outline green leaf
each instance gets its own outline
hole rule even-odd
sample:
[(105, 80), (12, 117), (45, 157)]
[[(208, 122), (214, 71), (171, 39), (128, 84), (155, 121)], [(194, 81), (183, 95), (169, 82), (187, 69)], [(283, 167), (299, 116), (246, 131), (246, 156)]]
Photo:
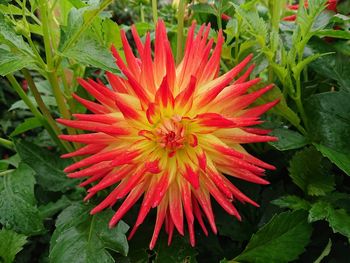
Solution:
[(302, 211), (296, 211), (292, 212), (286, 212), (276, 215), (255, 234), (254, 234), (243, 252), (233, 260), (239, 261), (255, 263), (263, 262), (264, 263), (268, 262), (272, 263), (277, 262), (275, 263), (289, 262), (297, 259), (300, 254), (304, 251), (304, 247), (308, 244), (311, 235), (312, 229), (311, 225), (308, 224), (307, 219), (307, 214)]
[[(10, 111), (18, 109), (29, 109), (27, 105), (22, 101), (24, 100), (19, 100), (12, 104), (8, 111)], [(42, 96), (43, 102), (44, 100), (45, 105), (50, 106), (57, 106), (57, 104), (55, 98), (51, 96), (44, 96), (46, 95)], [(36, 106), (37, 106), (37, 104), (34, 97), (32, 96), (28, 96), (29, 100)]]
[(343, 209), (333, 209), (335, 210), (331, 210), (328, 216), (327, 221), (328, 221), (330, 226), (333, 230), (335, 233), (339, 233), (347, 237), (350, 243), (350, 215)]
[(13, 166), (17, 168), (19, 164), (21, 161), (21, 160), (18, 154), (16, 153), (17, 154), (13, 155), (7, 159), (0, 160), (1, 163), (5, 163)]
[(224, 31), (225, 32), (227, 36), (226, 41), (226, 43), (230, 43), (236, 35), (238, 31), (239, 30), (238, 25), (237, 19), (234, 18), (229, 20)]
[(38, 208), (40, 212), (42, 218), (46, 218), (51, 217), (62, 210), (69, 206), (71, 203), (71, 202), (64, 194), (60, 199), (55, 202), (51, 202), (41, 206)]
[(337, 209), (333, 207), (330, 203), (323, 201), (317, 201), (312, 207), (309, 212), (309, 216), (308, 218), (310, 222), (321, 220), (326, 220), (335, 233), (339, 233), (345, 236), (350, 240), (350, 216), (345, 209)]
[(152, 26), (151, 25), (151, 24), (144, 22), (138, 22), (134, 24), (135, 27), (137, 31), (140, 36), (144, 36), (147, 32), (153, 30)]
[(8, 226), (18, 232), (28, 235), (33, 235), (41, 233), (44, 228), (38, 209), (36, 206), (36, 201), (34, 195), (34, 186), (35, 182), (33, 170), (22, 162), (15, 171), (5, 176), (0, 177), (0, 223), (3, 225)]
[(345, 92), (328, 92), (310, 96), (308, 100), (306, 100), (305, 109), (309, 123), (309, 127), (313, 127), (309, 131), (309, 135), (312, 141), (318, 144), (321, 144), (338, 152), (346, 154), (350, 154), (350, 114), (349, 116), (350, 108), (350, 94)]
[(83, 7), (85, 8), (75, 9), (77, 8), (72, 8), (68, 14), (67, 21), (67, 26), (62, 27), (61, 32), (62, 30), (61, 35), (59, 47), (59, 51), (60, 51), (64, 50), (67, 45), (69, 44), (69, 40), (73, 37), (73, 35), (77, 33), (82, 26), (84, 21), (83, 14), (87, 11), (88, 7)]
[(292, 68), (293, 74), (294, 74), (294, 78), (297, 79), (300, 75), (304, 68), (313, 61), (317, 60), (320, 57), (326, 55), (333, 54), (331, 53), (328, 53), (324, 54), (314, 54), (309, 56), (301, 61), (296, 65)]
[(291, 160), (289, 169), (290, 175), (294, 183), (306, 193), (310, 195), (315, 195), (317, 196), (324, 195), (334, 189), (334, 177), (330, 174), (330, 170), (331, 166), (329, 161), (325, 158), (313, 147), (310, 147), (296, 153)]
[(43, 126), (42, 125), (42, 123), (35, 117), (30, 117), (32, 118), (25, 119), (24, 122), (17, 126), (16, 129), (9, 135), (12, 137), (25, 132), (32, 129)]
[(328, 158), (341, 169), (348, 175), (350, 176), (350, 159), (349, 154), (345, 154), (341, 153), (323, 145), (314, 144), (317, 150), (321, 152), (323, 156), (327, 157)]
[(80, 262), (85, 263), (106, 262), (114, 262), (113, 258), (106, 248), (113, 250), (127, 256), (128, 250), (128, 244), (125, 234), (129, 228), (122, 220), (114, 229), (109, 229), (108, 222), (114, 213), (111, 209), (92, 216), (88, 214), (92, 207), (81, 204), (75, 203), (64, 210), (59, 216), (56, 223), (56, 229), (52, 236), (50, 244), (50, 262), (55, 263), (64, 262)]
[(196, 13), (200, 13), (211, 14), (216, 16), (217, 14), (217, 13), (214, 7), (208, 4), (200, 3), (192, 5), (191, 4), (190, 9), (191, 9)]
[(267, 24), (262, 17), (260, 17), (256, 9), (249, 11), (244, 10), (239, 6), (233, 3), (231, 3), (232, 5), (235, 9), (237, 15), (242, 18), (244, 22), (248, 25), (250, 33), (255, 37), (259, 44), (262, 48), (265, 47), (268, 37), (268, 28)]
[(264, 104), (272, 101), (278, 99), (280, 100), (278, 104), (270, 110), (268, 111), (270, 112), (283, 117), (296, 127), (298, 127), (300, 123), (300, 119), (296, 113), (291, 109), (289, 107), (280, 89), (276, 86), (273, 89), (266, 93), (264, 95), (257, 99), (257, 103), (260, 104)]
[(24, 245), (26, 244), (27, 240), (25, 235), (19, 234), (11, 230), (4, 229), (0, 229), (0, 256), (1, 262), (6, 263), (11, 263), (14, 261), (16, 254), (22, 250)]
[(156, 250), (157, 257), (155, 262), (158, 263), (166, 262), (167, 263), (177, 263), (181, 262), (192, 263), (198, 262), (196, 260), (196, 254), (197, 256), (198, 252), (188, 244), (188, 241), (185, 241), (185, 238), (176, 236), (169, 247), (168, 243), (167, 245), (167, 240), (163, 239), (159, 240)]
[(316, 33), (317, 36), (322, 37), (328, 37), (337, 38), (346, 39), (350, 39), (350, 32), (348, 31), (339, 30), (325, 29), (326, 30), (321, 30)]
[(89, 25), (103, 9), (103, 8), (107, 6), (111, 1), (106, 0), (102, 1), (89, 1), (89, 6), (80, 0), (78, 4), (74, 3), (71, 3), (80, 9), (73, 8), (69, 11), (67, 22), (67, 26), (62, 27), (61, 37), (59, 47), (59, 51), (64, 52), (69, 50), (73, 45), (75, 40), (79, 40), (76, 38), (80, 36), (85, 32), (83, 31), (89, 28)]
[(279, 198), (272, 201), (270, 202), (273, 204), (283, 208), (289, 208), (293, 210), (309, 210), (311, 205), (310, 204), (308, 201), (297, 196), (293, 195), (286, 195), (288, 196), (283, 196)]
[(29, 56), (25, 54), (19, 53), (15, 53), (11, 51), (0, 48), (0, 76), (4, 76), (6, 75), (22, 69), (22, 68), (30, 66), (34, 63), (34, 60)]
[(33, 55), (33, 52), (29, 46), (23, 39), (22, 35), (17, 35), (12, 25), (7, 21), (6, 20), (5, 16), (0, 13), (0, 29), (1, 27), (0, 34), (0, 42), (6, 43), (7, 44), (13, 48), (20, 51), (25, 54)]
[(23, 14), (21, 13), (23, 13), (21, 8), (17, 7), (18, 6), (7, 4), (9, 5), (2, 4), (1, 0), (0, 3), (0, 12), (3, 14), (21, 15)]
[(118, 73), (119, 71), (115, 63), (115, 60), (109, 50), (100, 44), (95, 40), (91, 38), (83, 38), (75, 45), (64, 53), (62, 55), (70, 59), (74, 59), (80, 63), (93, 66), (111, 72)]
[(278, 128), (279, 129), (274, 129), (270, 134), (270, 135), (278, 137), (278, 141), (274, 142), (269, 142), (269, 144), (273, 146), (280, 151), (290, 150), (295, 149), (301, 148), (307, 144), (307, 139), (299, 133), (288, 129)]
[[(337, 55), (325, 56), (321, 57), (309, 64), (312, 69), (318, 73), (324, 76), (337, 81), (340, 87), (345, 91), (350, 92), (350, 67), (348, 62), (350, 57), (339, 53), (335, 54)], [(315, 41), (310, 44), (315, 53), (320, 53), (335, 52), (336, 50), (330, 46), (325, 44), (323, 40)], [(346, 44), (343, 49), (345, 49), (350, 45)]]
[(119, 27), (117, 23), (109, 19), (105, 19), (102, 23), (102, 32), (105, 43), (104, 46), (108, 48), (113, 44), (117, 49), (121, 47), (122, 47), (122, 43), (120, 35), (120, 31)]
[(18, 141), (16, 144), (16, 149), (22, 160), (36, 172), (36, 177), (37, 183), (47, 190), (52, 191), (66, 191), (73, 188), (77, 181), (67, 178), (67, 177), (63, 170), (70, 162), (67, 160), (61, 159), (58, 155), (54, 154), (49, 151), (39, 147), (34, 144), (28, 142), (22, 141)]

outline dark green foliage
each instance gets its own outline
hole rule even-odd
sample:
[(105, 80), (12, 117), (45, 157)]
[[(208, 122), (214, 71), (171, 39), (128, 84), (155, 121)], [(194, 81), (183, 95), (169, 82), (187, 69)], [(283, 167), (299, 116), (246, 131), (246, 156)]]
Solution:
[(35, 175), (38, 183), (45, 189), (51, 191), (61, 191), (65, 192), (75, 186), (76, 182), (73, 180), (67, 178), (63, 170), (70, 162), (70, 161), (62, 159), (56, 154), (52, 153), (49, 151), (41, 148), (31, 143), (23, 141), (19, 141), (16, 145), (17, 152), (18, 152), (23, 162), (24, 162), (33, 169), (36, 173)]
[(294, 212), (285, 212), (273, 217), (273, 218), (256, 233), (254, 234), (243, 252), (234, 259), (234, 260), (246, 262), (288, 262), (297, 259), (300, 254), (304, 251), (304, 247), (308, 244), (312, 230), (312, 226), (307, 223), (307, 213), (298, 211)]
[(108, 229), (108, 221), (113, 213), (109, 210), (94, 216), (90, 216), (89, 213), (91, 206), (74, 203), (63, 211), (58, 217), (56, 223), (56, 228), (52, 236), (50, 246), (50, 262), (65, 262), (69, 261), (78, 262), (114, 262), (113, 258), (107, 249), (118, 252), (124, 255), (128, 254), (128, 245), (125, 234), (129, 227), (122, 221), (113, 229)]
[(34, 194), (34, 187), (35, 181), (34, 176), (34, 172), (30, 167), (25, 164), (21, 163), (17, 169), (3, 177), (0, 177), (0, 222), (1, 224), (18, 232), (28, 235), (33, 235), (42, 233), (44, 230), (42, 219), (38, 210)]
[(0, 229), (0, 256), (1, 262), (8, 263), (9, 263), (13, 262), (17, 253), (23, 249), (23, 245), (25, 245), (27, 241), (25, 235), (19, 234), (11, 230), (4, 229)]

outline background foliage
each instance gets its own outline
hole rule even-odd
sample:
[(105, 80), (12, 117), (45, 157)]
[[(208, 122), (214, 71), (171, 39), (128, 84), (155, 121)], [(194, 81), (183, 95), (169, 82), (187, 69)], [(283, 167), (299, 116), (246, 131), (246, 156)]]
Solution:
[[(1, 117), (0, 160), (0, 262), (253, 262), (348, 262), (350, 255), (350, 103), (350, 15), (350, 1), (337, 1), (337, 12), (326, 9), (326, 0), (310, 0), (306, 9), (301, 2), (295, 22), (283, 21), (283, 17), (294, 13), (285, 6), (292, 1), (252, 0), (191, 1), (159, 2), (155, 1), (69, 0), (0, 0), (0, 111)], [(278, 137), (279, 141), (267, 144), (246, 145), (247, 150), (277, 167), (276, 171), (267, 173), (271, 185), (260, 186), (238, 181), (234, 182), (262, 206), (257, 208), (237, 204), (244, 220), (239, 222), (214, 205), (219, 234), (206, 237), (200, 232), (196, 233), (198, 241), (196, 248), (190, 247), (186, 237), (177, 236), (169, 248), (166, 244), (165, 236), (161, 236), (154, 252), (147, 249), (154, 223), (154, 215), (150, 216), (132, 240), (127, 242), (126, 234), (138, 211), (139, 203), (116, 228), (109, 230), (107, 225), (112, 209), (90, 216), (89, 211), (106, 193), (87, 203), (81, 201), (85, 194), (85, 189), (77, 186), (79, 181), (67, 178), (62, 170), (70, 162), (59, 157), (62, 153), (80, 146), (60, 141), (57, 135), (63, 132), (76, 133), (74, 129), (65, 130), (53, 120), (58, 117), (70, 118), (71, 113), (86, 111), (72, 99), (72, 91), (83, 97), (89, 96), (77, 85), (76, 77), (103, 77), (105, 71), (119, 72), (109, 51), (111, 43), (121, 50), (120, 27), (128, 31), (133, 23), (142, 37), (149, 30), (153, 30), (157, 16), (166, 22), (174, 53), (182, 42), (178, 41), (194, 19), (198, 24), (211, 22), (212, 27), (211, 36), (215, 38), (219, 29), (223, 30), (226, 39), (221, 60), (222, 72), (227, 71), (248, 54), (254, 53), (255, 73), (266, 82), (274, 82), (276, 87), (258, 100), (257, 105), (279, 97), (280, 103), (264, 117), (264, 127), (273, 129), (272, 134)]]

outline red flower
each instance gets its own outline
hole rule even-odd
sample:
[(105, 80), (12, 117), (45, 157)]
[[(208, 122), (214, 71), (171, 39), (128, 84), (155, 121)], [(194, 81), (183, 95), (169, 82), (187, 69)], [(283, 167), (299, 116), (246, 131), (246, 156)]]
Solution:
[[(337, 12), (337, 0), (328, 0), (326, 4), (326, 8), (329, 10), (336, 12)], [(295, 21), (297, 16), (296, 14), (288, 16), (287, 16), (282, 19), (285, 21)], [(297, 4), (295, 5), (289, 5), (288, 4), (287, 9), (292, 10), (297, 10), (299, 9), (299, 5)], [(308, 1), (305, 1), (304, 5), (306, 9), (307, 7), (308, 9)]]
[(219, 76), (221, 50), (224, 39), (220, 30), (215, 48), (211, 49), (215, 40), (208, 38), (210, 26), (202, 25), (197, 34), (194, 33), (196, 25), (190, 27), (187, 38), (184, 57), (180, 64), (176, 66), (166, 32), (164, 22), (158, 21), (155, 34), (154, 50), (152, 53), (150, 33), (147, 33), (144, 44), (133, 26), (132, 31), (139, 57), (134, 55), (126, 37), (125, 32), (121, 31), (126, 64), (115, 48), (111, 48), (117, 64), (124, 77), (107, 72), (111, 89), (98, 81), (79, 79), (80, 84), (99, 102), (91, 102), (73, 94), (75, 98), (93, 113), (91, 114), (73, 114), (76, 120), (58, 119), (60, 123), (74, 128), (92, 131), (94, 133), (74, 135), (61, 135), (61, 139), (88, 144), (74, 152), (63, 155), (64, 158), (76, 156), (89, 156), (64, 169), (71, 178), (87, 178), (80, 186), (85, 186), (95, 182), (88, 190), (87, 200), (103, 189), (114, 187), (109, 195), (91, 211), (92, 215), (108, 207), (114, 206), (119, 200), (124, 200), (110, 221), (110, 227), (116, 225), (129, 209), (143, 196), (143, 200), (138, 217), (130, 234), (131, 238), (152, 208), (157, 208), (157, 217), (150, 248), (154, 247), (163, 223), (168, 234), (170, 243), (175, 229), (184, 236), (184, 218), (186, 219), (191, 244), (195, 245), (194, 222), (196, 218), (206, 235), (207, 229), (204, 223), (203, 214), (207, 219), (213, 232), (217, 232), (211, 202), (211, 196), (230, 214), (241, 220), (233, 202), (246, 202), (258, 207), (258, 205), (241, 192), (227, 177), (232, 177), (259, 184), (269, 184), (263, 177), (265, 169), (275, 168), (251, 155), (240, 145), (246, 143), (272, 141), (276, 139), (266, 134), (270, 131), (249, 127), (261, 123), (259, 116), (275, 105), (277, 100), (266, 104), (250, 108), (250, 104), (274, 86), (269, 85), (257, 91), (246, 94), (247, 90), (259, 82), (259, 78), (248, 80), (255, 65), (250, 66), (244, 71), (252, 58), (251, 54), (235, 67), (223, 75)]
[(228, 21), (232, 18), (230, 16), (224, 13), (222, 14), (221, 15), (221, 19), (225, 21)]

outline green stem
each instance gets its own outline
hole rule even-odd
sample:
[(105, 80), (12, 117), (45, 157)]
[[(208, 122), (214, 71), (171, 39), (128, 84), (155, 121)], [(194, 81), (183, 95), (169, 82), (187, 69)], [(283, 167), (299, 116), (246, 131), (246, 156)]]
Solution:
[(238, 15), (237, 17), (237, 30), (235, 36), (235, 63), (238, 64), (239, 60), (239, 43), (240, 31), (241, 19)]
[[(271, 61), (275, 61), (276, 53), (278, 52), (279, 36), (279, 26), (281, 19), (281, 11), (287, 2), (284, 0), (275, 1), (273, 0), (269, 0), (269, 5), (271, 17), (271, 25), (272, 31), (270, 35), (270, 48), (272, 52), (272, 56), (270, 59)], [(273, 82), (274, 80), (274, 70), (271, 64), (270, 63), (269, 70), (269, 82)]]
[(158, 20), (158, 13), (157, 0), (152, 0), (152, 12), (154, 25), (156, 25)]
[[(61, 134), (61, 131), (57, 124), (53, 118), (49, 110), (46, 106), (29, 72), (27, 69), (23, 69), (22, 72), (35, 99), (41, 112), (46, 119), (48, 123), (54, 131), (55, 132), (55, 136), (58, 140), (58, 135)], [(68, 142), (62, 141), (62, 143), (66, 151), (73, 151), (72, 147)]]
[[(50, 33), (49, 28), (49, 20), (47, 14), (48, 8), (47, 1), (41, 0), (40, 3), (40, 9), (42, 18), (43, 26), (43, 32), (45, 51), (46, 55), (47, 67), (47, 77), (49, 81), (60, 112), (63, 117), (70, 120), (70, 114), (64, 100), (64, 97), (59, 87), (59, 84), (56, 72), (55, 72), (53, 60), (53, 55), (51, 47)], [(71, 131), (70, 134), (73, 133), (74, 129), (69, 128), (68, 131)]]
[(65, 149), (62, 144), (62, 143), (57, 137), (55, 132), (52, 128), (48, 123), (47, 121), (36, 107), (30, 100), (26, 94), (23, 90), (20, 85), (12, 74), (11, 74), (6, 75), (6, 76), (12, 86), (23, 101), (28, 107), (32, 113), (40, 122), (45, 128), (47, 130), (51, 137), (60, 148), (65, 151)]
[(50, 8), (50, 12), (52, 12), (56, 5), (58, 1), (59, 0), (54, 0), (54, 2), (52, 4)]
[(178, 20), (177, 37), (177, 45), (176, 60), (176, 64), (179, 64), (183, 57), (183, 37), (184, 19), (185, 7), (186, 3), (185, 0), (180, 0), (177, 15)]
[[(24, 10), (26, 16), (30, 16), (37, 24), (41, 26), (41, 21), (32, 13), (26, 8)], [(23, 3), (19, 0), (16, 0), (16, 3), (21, 6), (22, 4)]]
[[(43, 30), (44, 42), (47, 64), (47, 78), (52, 88), (53, 92), (59, 111), (63, 118), (70, 119), (71, 115), (70, 114), (59, 86), (59, 83), (56, 71), (54, 67), (54, 62), (53, 55), (51, 47), (50, 33), (49, 28), (50, 21), (47, 15), (48, 9), (47, 1), (40, 0), (40, 9), (42, 18), (43, 26)], [(75, 134), (75, 130), (72, 128), (67, 128), (69, 134)], [(80, 37), (80, 33), (78, 36), (76, 34), (75, 38)], [(71, 38), (72, 42), (70, 43), (74, 43), (73, 37)], [(91, 23), (89, 20), (88, 24), (90, 25)], [(106, 2), (112, 2), (110, 0)]]
[[(54, 71), (48, 74), (48, 79), (52, 88), (54, 96), (56, 100), (58, 108), (63, 118), (68, 119), (72, 118), (71, 117), (70, 111), (69, 113), (65, 100), (65, 99), (59, 85), (58, 79), (56, 71)], [(75, 129), (71, 128), (67, 128), (69, 134), (76, 134)]]
[(220, 64), (223, 69), (225, 73), (229, 71), (230, 70), (227, 65), (226, 65), (222, 59), (220, 60)]
[(222, 20), (221, 15), (222, 15), (221, 11), (222, 5), (222, 0), (219, 0), (219, 7), (217, 9), (217, 21), (218, 29), (221, 30), (222, 28)]
[(221, 15), (220, 13), (217, 17), (217, 19), (218, 29), (221, 30), (222, 28), (222, 24)]
[(305, 112), (301, 99), (301, 87), (300, 74), (296, 79), (296, 89), (295, 96), (292, 97), (295, 102), (302, 120), (306, 128), (308, 128), (307, 118)]
[(53, 55), (51, 47), (50, 33), (49, 30), (49, 21), (47, 12), (48, 10), (47, 2), (49, 1), (44, 0), (40, 0), (39, 2), (40, 16), (41, 14), (43, 32), (44, 44), (46, 58), (47, 66), (48, 64), (48, 69), (51, 70), (53, 66)]
[(14, 150), (14, 143), (12, 141), (2, 138), (0, 138), (0, 145), (10, 150)]
[(39, 111), (36, 107), (30, 100), (26, 94), (23, 90), (20, 85), (12, 74), (11, 74), (6, 75), (6, 76), (12, 86), (20, 97), (28, 107), (35, 117), (36, 117), (40, 120), (42, 117), (41, 113)]
[(37, 49), (30, 36), (27, 39), (29, 44), (34, 52), (35, 55), (42, 69), (44, 70), (46, 69), (46, 65), (40, 54)]
[(15, 169), (10, 169), (2, 172), (0, 172), (0, 176), (4, 176), (11, 173), (15, 171)]
[(141, 22), (145, 22), (144, 9), (144, 8), (142, 4), (141, 2), (140, 7), (140, 16)]

